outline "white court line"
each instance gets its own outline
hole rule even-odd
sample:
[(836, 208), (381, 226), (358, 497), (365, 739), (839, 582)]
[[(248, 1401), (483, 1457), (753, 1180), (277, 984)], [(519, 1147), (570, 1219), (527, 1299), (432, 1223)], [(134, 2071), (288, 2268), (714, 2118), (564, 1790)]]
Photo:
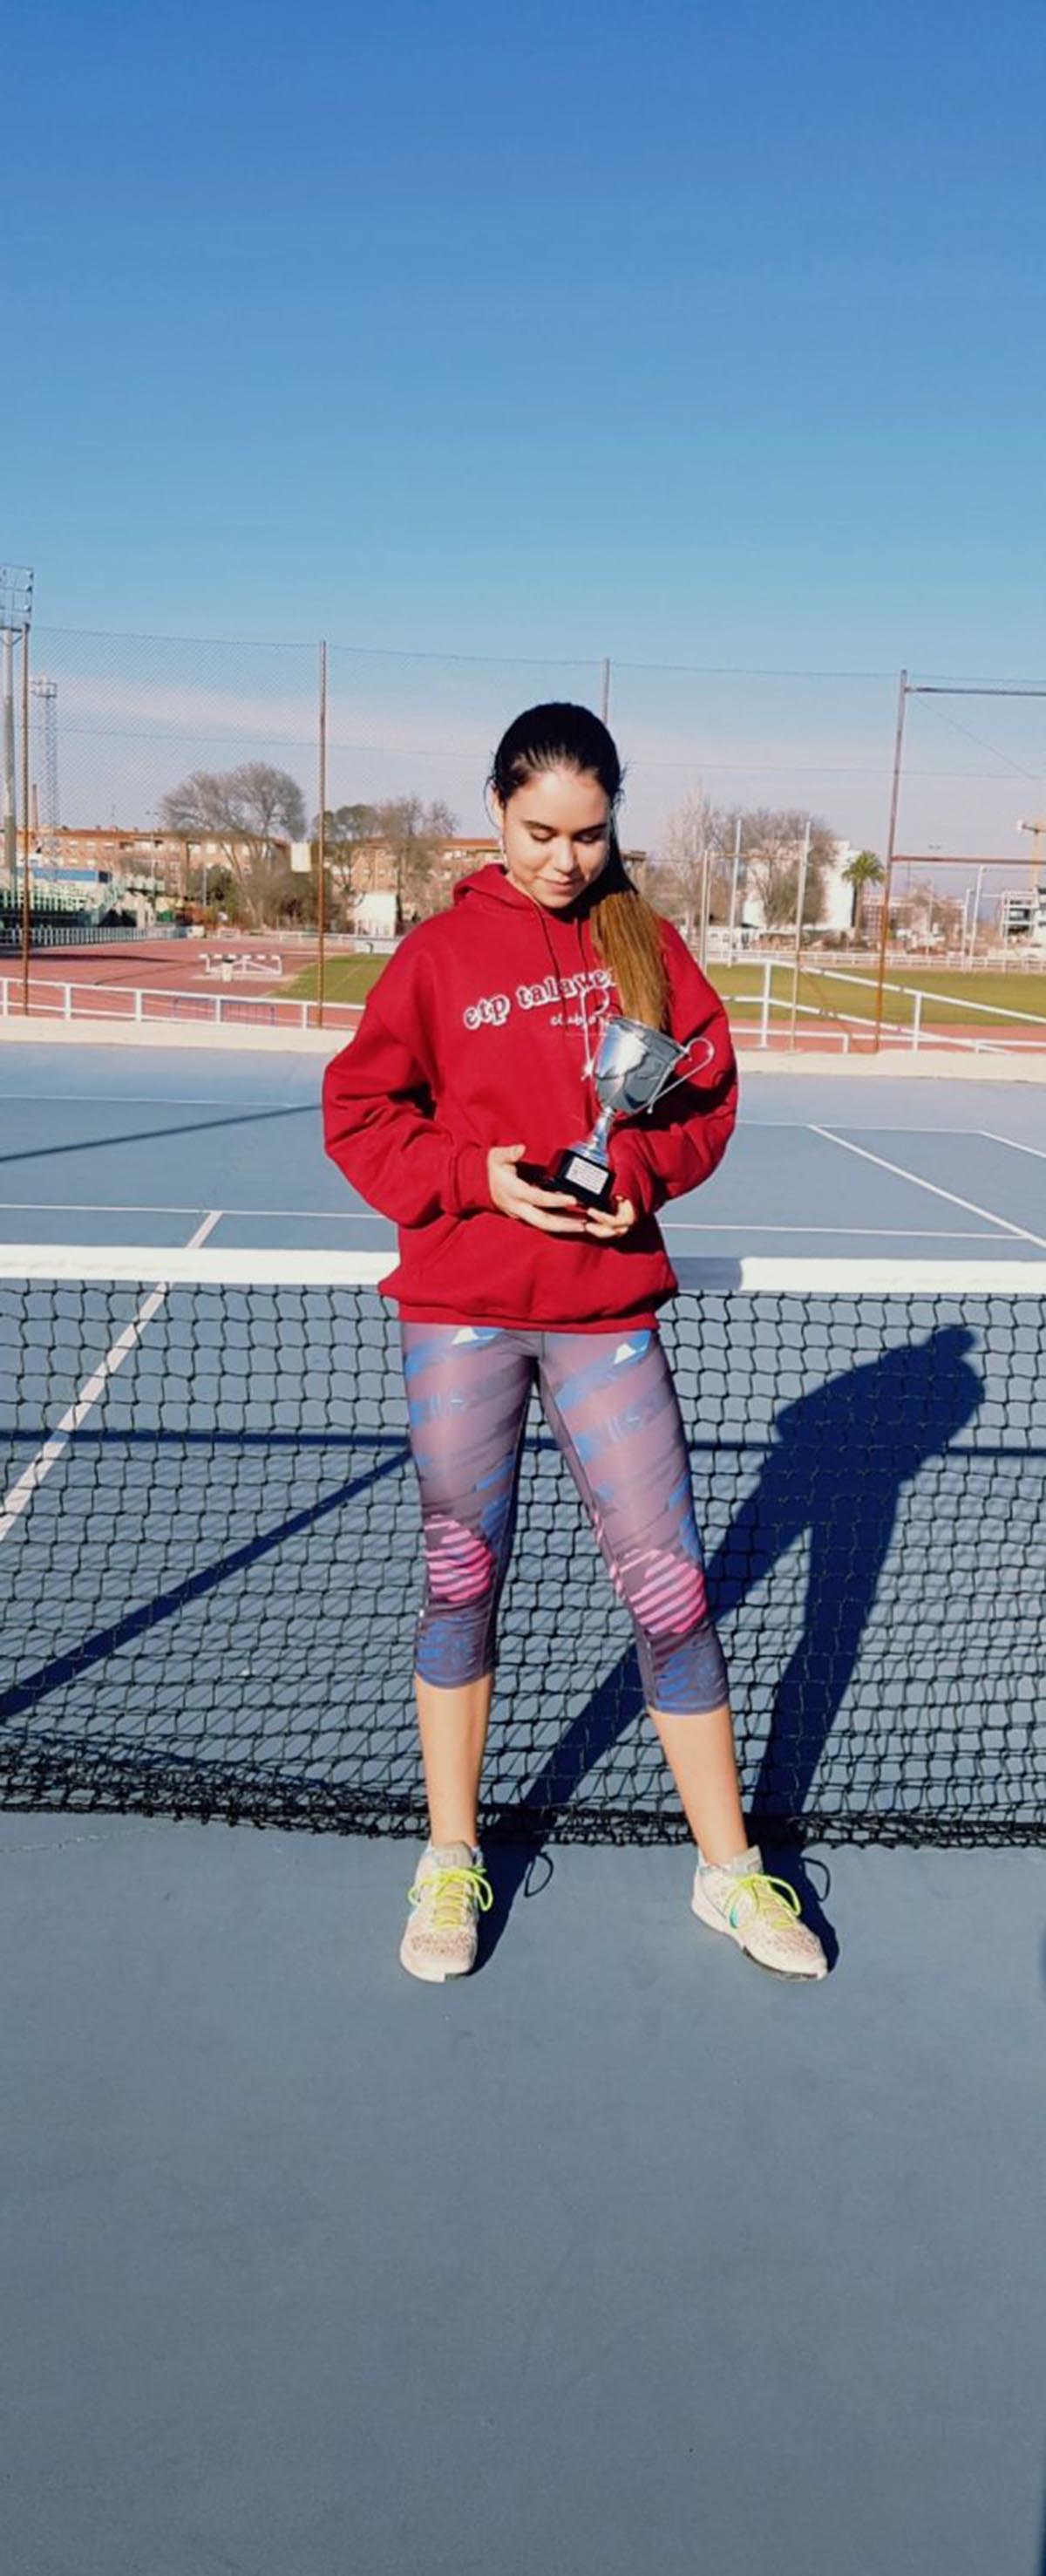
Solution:
[(978, 1130), (974, 1132), (988, 1140), (996, 1142), (1023, 1153), (1031, 1155), (1039, 1159), (1046, 1160), (1046, 1149), (1041, 1149), (991, 1131)]
[[(22, 1202), (0, 1199), (0, 1212), (46, 1212), (90, 1216), (103, 1213), (198, 1216), (204, 1213), (199, 1206), (167, 1206), (156, 1203), (72, 1203)], [(387, 1221), (369, 1211), (334, 1211), (279, 1208), (275, 1209), (227, 1206), (219, 1212), (222, 1221), (230, 1217), (254, 1217), (292, 1222), (344, 1223), (361, 1222), (383, 1223)]]
[[(7, 1494), (0, 1515), (0, 1544), (11, 1533), (38, 1488), (64, 1453), (68, 1443), (101, 1396), (106, 1385), (138, 1343), (144, 1331), (167, 1297), (167, 1286), (159, 1285), (144, 1299), (135, 1316), (79, 1390), (74, 1402), (63, 1414), (55, 1432), (45, 1442)], [(201, 1246), (219, 1221), (222, 1211), (211, 1211), (188, 1244), (179, 1250), (194, 1251)]]
[(751, 1235), (824, 1236), (831, 1240), (848, 1237), (909, 1241), (940, 1240), (948, 1242), (986, 1242), (1007, 1239), (1002, 1235), (993, 1235), (988, 1229), (960, 1230), (949, 1228), (882, 1228), (869, 1225), (859, 1227), (751, 1224), (743, 1220), (710, 1222), (675, 1220), (661, 1213), (665, 1231), (737, 1234), (746, 1238)]
[[(876, 1120), (865, 1124), (848, 1122), (844, 1132), (848, 1134), (875, 1133), (885, 1135), (941, 1136), (981, 1134), (985, 1132), (964, 1126), (952, 1127), (935, 1126), (927, 1128), (910, 1125), (890, 1126)], [(810, 1123), (807, 1119), (783, 1120), (765, 1120), (746, 1117), (742, 1111), (735, 1133), (743, 1129), (780, 1130), (809, 1130)]]
[(918, 1188), (970, 1213), (977, 1215), (1006, 1234), (1016, 1237), (1046, 1251), (1046, 1238), (1001, 1216), (902, 1167), (853, 1143), (849, 1139), (818, 1126), (812, 1126), (810, 1131), (884, 1170), (911, 1183)]
[[(158, 1108), (178, 1108), (196, 1106), (227, 1111), (241, 1105), (239, 1098), (232, 1095), (225, 1098), (182, 1096), (128, 1095), (120, 1090), (107, 1095), (92, 1095), (79, 1092), (70, 1095), (19, 1093), (8, 1095), (8, 1100), (15, 1105), (37, 1104), (71, 1106), (89, 1105)], [(252, 1107), (284, 1109), (289, 1105), (279, 1100), (256, 1102), (248, 1093), (247, 1098)], [(298, 1106), (309, 1106), (306, 1101)]]
[[(822, 1236), (830, 1239), (851, 1237), (870, 1240), (982, 1242), (1006, 1239), (982, 1228), (974, 1230), (937, 1227), (811, 1226), (796, 1223), (752, 1224), (741, 1217), (732, 1221), (702, 1221), (675, 1219), (665, 1213), (662, 1222), (672, 1232), (722, 1233), (743, 1235)], [(278, 1219), (292, 1225), (388, 1225), (390, 1221), (370, 1211), (320, 1211), (224, 1207), (219, 1213), (222, 1224), (242, 1218)], [(196, 1215), (198, 1209), (143, 1203), (66, 1203), (0, 1201), (0, 1212), (46, 1212), (87, 1216), (104, 1213)]]

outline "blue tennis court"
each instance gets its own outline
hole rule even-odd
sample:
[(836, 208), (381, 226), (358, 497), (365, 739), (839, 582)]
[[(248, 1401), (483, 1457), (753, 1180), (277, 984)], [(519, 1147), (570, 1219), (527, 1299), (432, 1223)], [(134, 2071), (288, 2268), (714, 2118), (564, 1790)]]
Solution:
[[(214, 1211), (213, 1247), (372, 1251), (393, 1243), (392, 1229), (361, 1206), (322, 1152), (317, 1106), (321, 1061), (315, 1056), (142, 1052), (86, 1046), (57, 1052), (8, 1044), (3, 1055), (7, 1114), (0, 1167), (0, 1224), (6, 1241), (185, 1244)], [(674, 1202), (664, 1230), (679, 1253), (844, 1252), (848, 1257), (1041, 1258), (1046, 1252), (1046, 1165), (1041, 1088), (1035, 1084), (844, 1076), (831, 1069), (817, 1074), (750, 1074), (744, 1083), (740, 1126), (724, 1164), (695, 1200)]]

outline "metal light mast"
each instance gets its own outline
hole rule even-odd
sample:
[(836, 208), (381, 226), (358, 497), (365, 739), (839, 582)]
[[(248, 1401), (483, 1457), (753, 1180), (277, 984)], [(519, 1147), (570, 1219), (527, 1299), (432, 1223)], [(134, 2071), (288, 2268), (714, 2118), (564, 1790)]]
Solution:
[(30, 679), (30, 691), (36, 702), (36, 736), (37, 752), (36, 775), (39, 850), (45, 873), (54, 874), (60, 857), (58, 830), (60, 821), (58, 771), (57, 710), (58, 683), (42, 676)]
[(17, 882), (17, 799), (15, 761), (14, 646), (19, 639), (26, 656), (32, 604), (33, 574), (28, 567), (0, 565), (0, 644), (2, 648), (2, 727), (0, 731), (0, 778), (2, 782), (3, 864), (12, 895)]
[(1034, 903), (1038, 895), (1042, 857), (1042, 843), (1046, 835), (1046, 820), (1040, 819), (1034, 820), (1018, 820), (1017, 829), (1033, 835), (1033, 855), (1031, 863), (1031, 890)]

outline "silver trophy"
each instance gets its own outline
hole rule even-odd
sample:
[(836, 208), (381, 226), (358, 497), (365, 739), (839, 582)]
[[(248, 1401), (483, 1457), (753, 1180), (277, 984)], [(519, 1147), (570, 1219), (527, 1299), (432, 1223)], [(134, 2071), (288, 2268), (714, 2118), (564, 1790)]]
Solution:
[(534, 1176), (543, 1186), (570, 1194), (587, 1207), (604, 1210), (612, 1201), (614, 1182), (606, 1147), (614, 1119), (648, 1111), (675, 1085), (670, 1079), (681, 1060), (697, 1051), (697, 1060), (674, 1078), (682, 1083), (710, 1059), (713, 1051), (710, 1040), (694, 1038), (683, 1044), (646, 1024), (624, 1017), (607, 1019), (593, 1066), (594, 1085), (601, 1105), (598, 1118), (589, 1138), (566, 1148), (551, 1171)]

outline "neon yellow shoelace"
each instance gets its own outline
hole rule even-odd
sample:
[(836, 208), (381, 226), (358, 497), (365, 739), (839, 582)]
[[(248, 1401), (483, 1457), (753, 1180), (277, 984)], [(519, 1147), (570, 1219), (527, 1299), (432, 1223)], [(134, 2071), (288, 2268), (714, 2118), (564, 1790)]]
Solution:
[(732, 1928), (736, 1928), (737, 1901), (744, 1892), (751, 1894), (758, 1910), (779, 1921), (782, 1913), (792, 1921), (801, 1915), (801, 1906), (795, 1891), (789, 1884), (770, 1874), (759, 1872), (739, 1876), (735, 1882), (735, 1897), (728, 1910), (728, 1919)]
[(475, 1904), (482, 1913), (489, 1911), (493, 1903), (493, 1890), (482, 1866), (459, 1865), (440, 1869), (410, 1888), (408, 1902), (415, 1907), (427, 1897), (431, 1900), (433, 1928), (437, 1930), (455, 1930), (467, 1925), (471, 1906)]

